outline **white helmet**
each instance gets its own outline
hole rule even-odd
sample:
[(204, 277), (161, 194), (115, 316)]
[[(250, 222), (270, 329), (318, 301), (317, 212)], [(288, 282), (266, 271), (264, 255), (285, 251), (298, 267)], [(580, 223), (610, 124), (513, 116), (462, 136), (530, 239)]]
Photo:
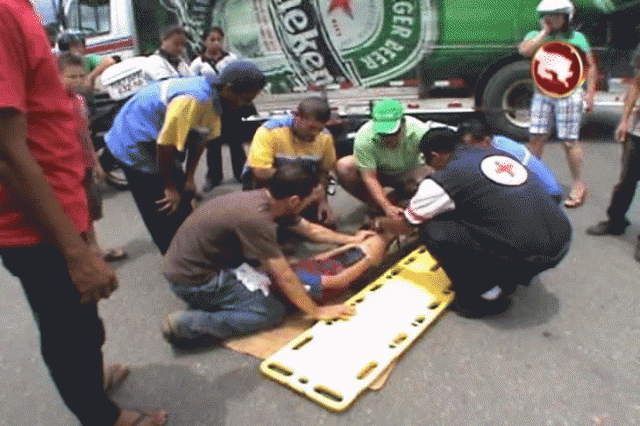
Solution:
[(570, 0), (542, 0), (537, 7), (536, 11), (542, 14), (554, 13), (563, 14), (567, 14), (570, 22), (572, 20), (575, 12), (575, 8), (573, 4)]

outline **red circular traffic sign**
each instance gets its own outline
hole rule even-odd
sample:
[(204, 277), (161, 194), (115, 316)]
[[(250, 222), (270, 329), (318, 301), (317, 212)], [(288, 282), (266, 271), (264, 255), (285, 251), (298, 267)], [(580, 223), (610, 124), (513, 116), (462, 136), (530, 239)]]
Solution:
[(561, 41), (549, 41), (541, 46), (535, 53), (531, 61), (531, 72), (534, 82), (540, 91), (545, 94), (552, 97), (559, 98), (568, 96), (581, 86), (585, 79), (586, 75), (586, 56), (584, 52), (573, 44)]

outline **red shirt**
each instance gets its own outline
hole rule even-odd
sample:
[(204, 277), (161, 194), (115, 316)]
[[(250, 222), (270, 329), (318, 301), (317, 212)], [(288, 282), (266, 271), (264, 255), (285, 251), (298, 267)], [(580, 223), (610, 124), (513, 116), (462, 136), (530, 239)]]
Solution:
[[(82, 183), (84, 172), (84, 163), (78, 138), (73, 103), (63, 88), (58, 76), (57, 68), (41, 24), (28, 0), (1, 0), (0, 5), (0, 109), (11, 108), (27, 115), (27, 143), (29, 151), (41, 168), (63, 209), (80, 233), (86, 231), (89, 223), (87, 200)], [(24, 208), (15, 203), (15, 196), (0, 185), (0, 247), (24, 246), (38, 244), (42, 239), (38, 227), (25, 215)]]

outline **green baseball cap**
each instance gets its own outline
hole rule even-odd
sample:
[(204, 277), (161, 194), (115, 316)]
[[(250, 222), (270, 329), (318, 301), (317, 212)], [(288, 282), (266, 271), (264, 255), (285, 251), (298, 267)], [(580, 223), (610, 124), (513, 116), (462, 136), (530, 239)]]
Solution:
[(396, 133), (400, 128), (404, 112), (404, 108), (400, 101), (395, 99), (384, 99), (375, 104), (372, 111), (373, 125), (374, 133), (387, 135)]

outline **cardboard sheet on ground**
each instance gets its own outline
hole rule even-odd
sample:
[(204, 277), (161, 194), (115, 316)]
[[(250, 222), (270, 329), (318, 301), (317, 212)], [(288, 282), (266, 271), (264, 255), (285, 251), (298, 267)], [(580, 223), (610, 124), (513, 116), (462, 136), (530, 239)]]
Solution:
[(453, 299), (449, 279), (424, 246), (420, 247), (397, 263), (384, 274), (348, 300), (347, 303), (357, 307), (357, 315), (346, 321), (322, 321), (318, 322), (261, 363), (260, 368), (264, 374), (334, 411), (341, 411), (347, 408), (360, 393), (376, 381), (409, 346), (413, 341), (433, 323)]

